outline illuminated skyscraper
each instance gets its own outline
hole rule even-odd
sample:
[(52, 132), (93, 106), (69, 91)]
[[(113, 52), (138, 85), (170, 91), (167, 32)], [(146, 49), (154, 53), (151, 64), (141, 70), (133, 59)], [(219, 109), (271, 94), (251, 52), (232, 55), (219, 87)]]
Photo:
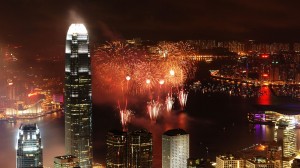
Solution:
[(189, 157), (189, 134), (185, 131), (181, 129), (172, 129), (174, 130), (169, 130), (165, 132), (162, 136), (162, 168), (186, 168), (187, 166), (187, 161)]
[(142, 130), (134, 131), (129, 133), (117, 130), (113, 130), (108, 132), (106, 141), (107, 147), (106, 164), (107, 168), (152, 168), (152, 134), (146, 130)]
[(17, 150), (17, 168), (28, 168), (32, 167), (37, 168), (42, 168), (43, 166), (43, 156), (40, 132), (36, 124), (30, 124), (24, 125), (22, 124), (19, 129), (18, 135)]
[(295, 123), (296, 123), (294, 118), (289, 116), (285, 116), (285, 117), (280, 119), (276, 122), (274, 136), (274, 140), (282, 146), (282, 166), (285, 167), (290, 167), (293, 159), (296, 155), (297, 151), (296, 142), (296, 138)]
[(106, 143), (107, 145), (106, 166), (108, 168), (127, 168), (127, 133), (122, 131), (114, 130), (108, 132)]
[(139, 130), (137, 131), (131, 132), (128, 136), (128, 167), (133, 168), (152, 168), (152, 134), (149, 132), (145, 130)]
[(65, 57), (65, 141), (66, 151), (68, 155), (74, 155), (79, 159), (80, 167), (85, 168), (92, 168), (92, 160), (93, 156), (92, 151), (92, 103), (91, 80), (91, 68), (88, 33), (87, 30), (83, 24), (72, 24), (69, 28), (67, 34), (66, 40)]

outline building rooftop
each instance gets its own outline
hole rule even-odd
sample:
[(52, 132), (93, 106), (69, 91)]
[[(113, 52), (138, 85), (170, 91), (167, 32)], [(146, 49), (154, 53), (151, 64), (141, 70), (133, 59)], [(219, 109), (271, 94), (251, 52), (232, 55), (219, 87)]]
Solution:
[(222, 155), (216, 156), (219, 158), (223, 160), (241, 160), (241, 158), (234, 156), (231, 154), (224, 154), (226, 155)]
[(137, 136), (142, 135), (150, 135), (150, 136), (153, 134), (145, 129), (141, 129), (139, 130), (133, 131), (132, 130), (131, 135), (139, 135)]
[(71, 24), (71, 25), (68, 30), (67, 34), (75, 34), (73, 33), (80, 34), (86, 34), (88, 33), (86, 27), (82, 24)]
[(166, 131), (164, 134), (164, 135), (171, 136), (185, 135), (189, 134), (184, 130), (179, 128), (178, 129), (174, 129)]
[(120, 130), (111, 130), (107, 133), (110, 135), (117, 135), (122, 136), (120, 135), (125, 135), (128, 133)]
[(23, 130), (37, 130), (38, 128), (36, 123), (32, 124), (21, 124), (20, 128), (18, 129)]

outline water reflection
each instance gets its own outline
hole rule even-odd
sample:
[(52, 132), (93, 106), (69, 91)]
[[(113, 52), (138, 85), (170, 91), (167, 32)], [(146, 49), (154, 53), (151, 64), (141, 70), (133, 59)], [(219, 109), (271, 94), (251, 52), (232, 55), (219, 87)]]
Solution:
[(262, 86), (260, 90), (261, 95), (258, 99), (258, 104), (263, 105), (270, 105), (271, 103), (271, 92), (268, 86)]
[[(256, 124), (252, 125), (253, 124), (249, 125), (250, 131), (254, 133), (256, 141), (257, 142), (270, 142), (274, 141), (274, 135), (275, 127), (271, 125), (264, 125)], [(300, 150), (300, 129), (295, 129), (296, 133), (297, 145), (297, 149)]]
[[(141, 112), (133, 118), (129, 125), (129, 129), (136, 129), (145, 128), (153, 134), (153, 167), (161, 167), (161, 135), (167, 130), (177, 128), (185, 129), (190, 135), (190, 157), (199, 157), (201, 148), (204, 153), (208, 154), (211, 159), (215, 159), (215, 155), (238, 150), (256, 143), (264, 141), (272, 141), (274, 138), (274, 127), (267, 125), (253, 125), (249, 127), (246, 114), (253, 109), (253, 105), (244, 100), (236, 100), (235, 98), (198, 96), (190, 94), (189, 105), (188, 110), (184, 112), (177, 112), (173, 111), (165, 114), (155, 122), (149, 121), (149, 117)], [(49, 115), (33, 120), (33, 122), (37, 122), (40, 129), (44, 148), (44, 160), (45, 166), (53, 166), (53, 156), (64, 154), (64, 118), (62, 114), (58, 113)], [(94, 155), (94, 160), (101, 163), (105, 163), (106, 146), (105, 141), (105, 137), (108, 130), (113, 129), (122, 129), (118, 116), (118, 113), (114, 113), (113, 105), (103, 105), (93, 109), (94, 111), (93, 117)], [(0, 167), (15, 167), (15, 163), (3, 163), (1, 160), (8, 158), (15, 158), (15, 147), (17, 130), (21, 122), (27, 122), (18, 120), (16, 124), (10, 124), (6, 122), (0, 122), (0, 131), (1, 129), (0, 140)], [(264, 89), (264, 95), (254, 101), (265, 105), (274, 103), (271, 97), (270, 90), (266, 87), (262, 87), (262, 92)], [(297, 132), (298, 149), (299, 149), (300, 135), (299, 129)], [(224, 126), (226, 129), (224, 132)]]
[(255, 134), (255, 138), (257, 142), (268, 142), (266, 141), (270, 142), (274, 140), (274, 126), (270, 125), (253, 124), (249, 124), (249, 128), (252, 129), (249, 131), (251, 131)]

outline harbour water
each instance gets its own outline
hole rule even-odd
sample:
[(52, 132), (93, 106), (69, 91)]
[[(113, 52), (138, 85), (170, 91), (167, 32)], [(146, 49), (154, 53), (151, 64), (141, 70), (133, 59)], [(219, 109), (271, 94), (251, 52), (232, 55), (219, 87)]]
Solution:
[[(153, 135), (153, 151), (154, 155), (153, 160), (153, 168), (161, 167), (161, 136), (164, 131), (174, 128), (184, 128), (190, 135), (190, 157), (198, 157), (207, 155), (213, 160), (217, 154), (236, 151), (260, 142), (273, 140), (274, 127), (266, 125), (249, 125), (247, 121), (247, 113), (255, 111), (258, 105), (282, 105), (287, 108), (291, 107), (300, 109), (300, 103), (286, 98), (272, 96), (270, 92), (266, 90), (265, 94), (258, 98), (245, 99), (240, 97), (232, 97), (224, 95), (209, 94), (205, 95), (190, 92), (186, 109), (181, 112), (177, 112), (165, 113), (155, 122), (149, 120), (143, 105), (135, 112), (135, 116), (129, 125), (129, 129), (147, 128)], [(37, 123), (41, 131), (42, 141), (44, 149), (44, 165), (48, 167), (53, 167), (53, 156), (64, 155), (64, 116), (60, 113), (54, 113), (30, 121)], [(94, 161), (100, 163), (105, 163), (105, 152), (106, 154), (105, 140), (107, 131), (111, 129), (121, 129), (119, 114), (114, 104), (96, 104), (93, 108), (93, 117)], [(11, 123), (0, 121), (0, 167), (4, 167), (11, 168), (15, 167), (16, 150), (15, 152), (16, 137), (18, 128), (22, 122), (29, 122), (28, 120), (18, 120), (17, 123)], [(300, 134), (298, 129), (297, 134)]]

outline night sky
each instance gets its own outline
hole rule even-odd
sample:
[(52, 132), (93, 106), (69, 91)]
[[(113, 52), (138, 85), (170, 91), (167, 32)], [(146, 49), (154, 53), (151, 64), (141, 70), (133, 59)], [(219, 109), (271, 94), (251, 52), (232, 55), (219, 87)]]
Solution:
[(17, 43), (26, 47), (29, 53), (42, 55), (53, 54), (57, 54), (60, 49), (63, 53), (65, 35), (69, 25), (73, 22), (84, 22), (89, 30), (91, 41), (94, 42), (118, 39), (130, 39), (136, 37), (153, 40), (182, 40), (191, 39), (246, 40), (251, 39), (269, 41), (300, 41), (300, 1), (255, 0), (248, 1), (238, 0), (190, 0), (186, 1), (182, 0), (137, 0), (135, 1), (129, 0), (25, 0), (2, 0), (0, 6), (0, 43)]

